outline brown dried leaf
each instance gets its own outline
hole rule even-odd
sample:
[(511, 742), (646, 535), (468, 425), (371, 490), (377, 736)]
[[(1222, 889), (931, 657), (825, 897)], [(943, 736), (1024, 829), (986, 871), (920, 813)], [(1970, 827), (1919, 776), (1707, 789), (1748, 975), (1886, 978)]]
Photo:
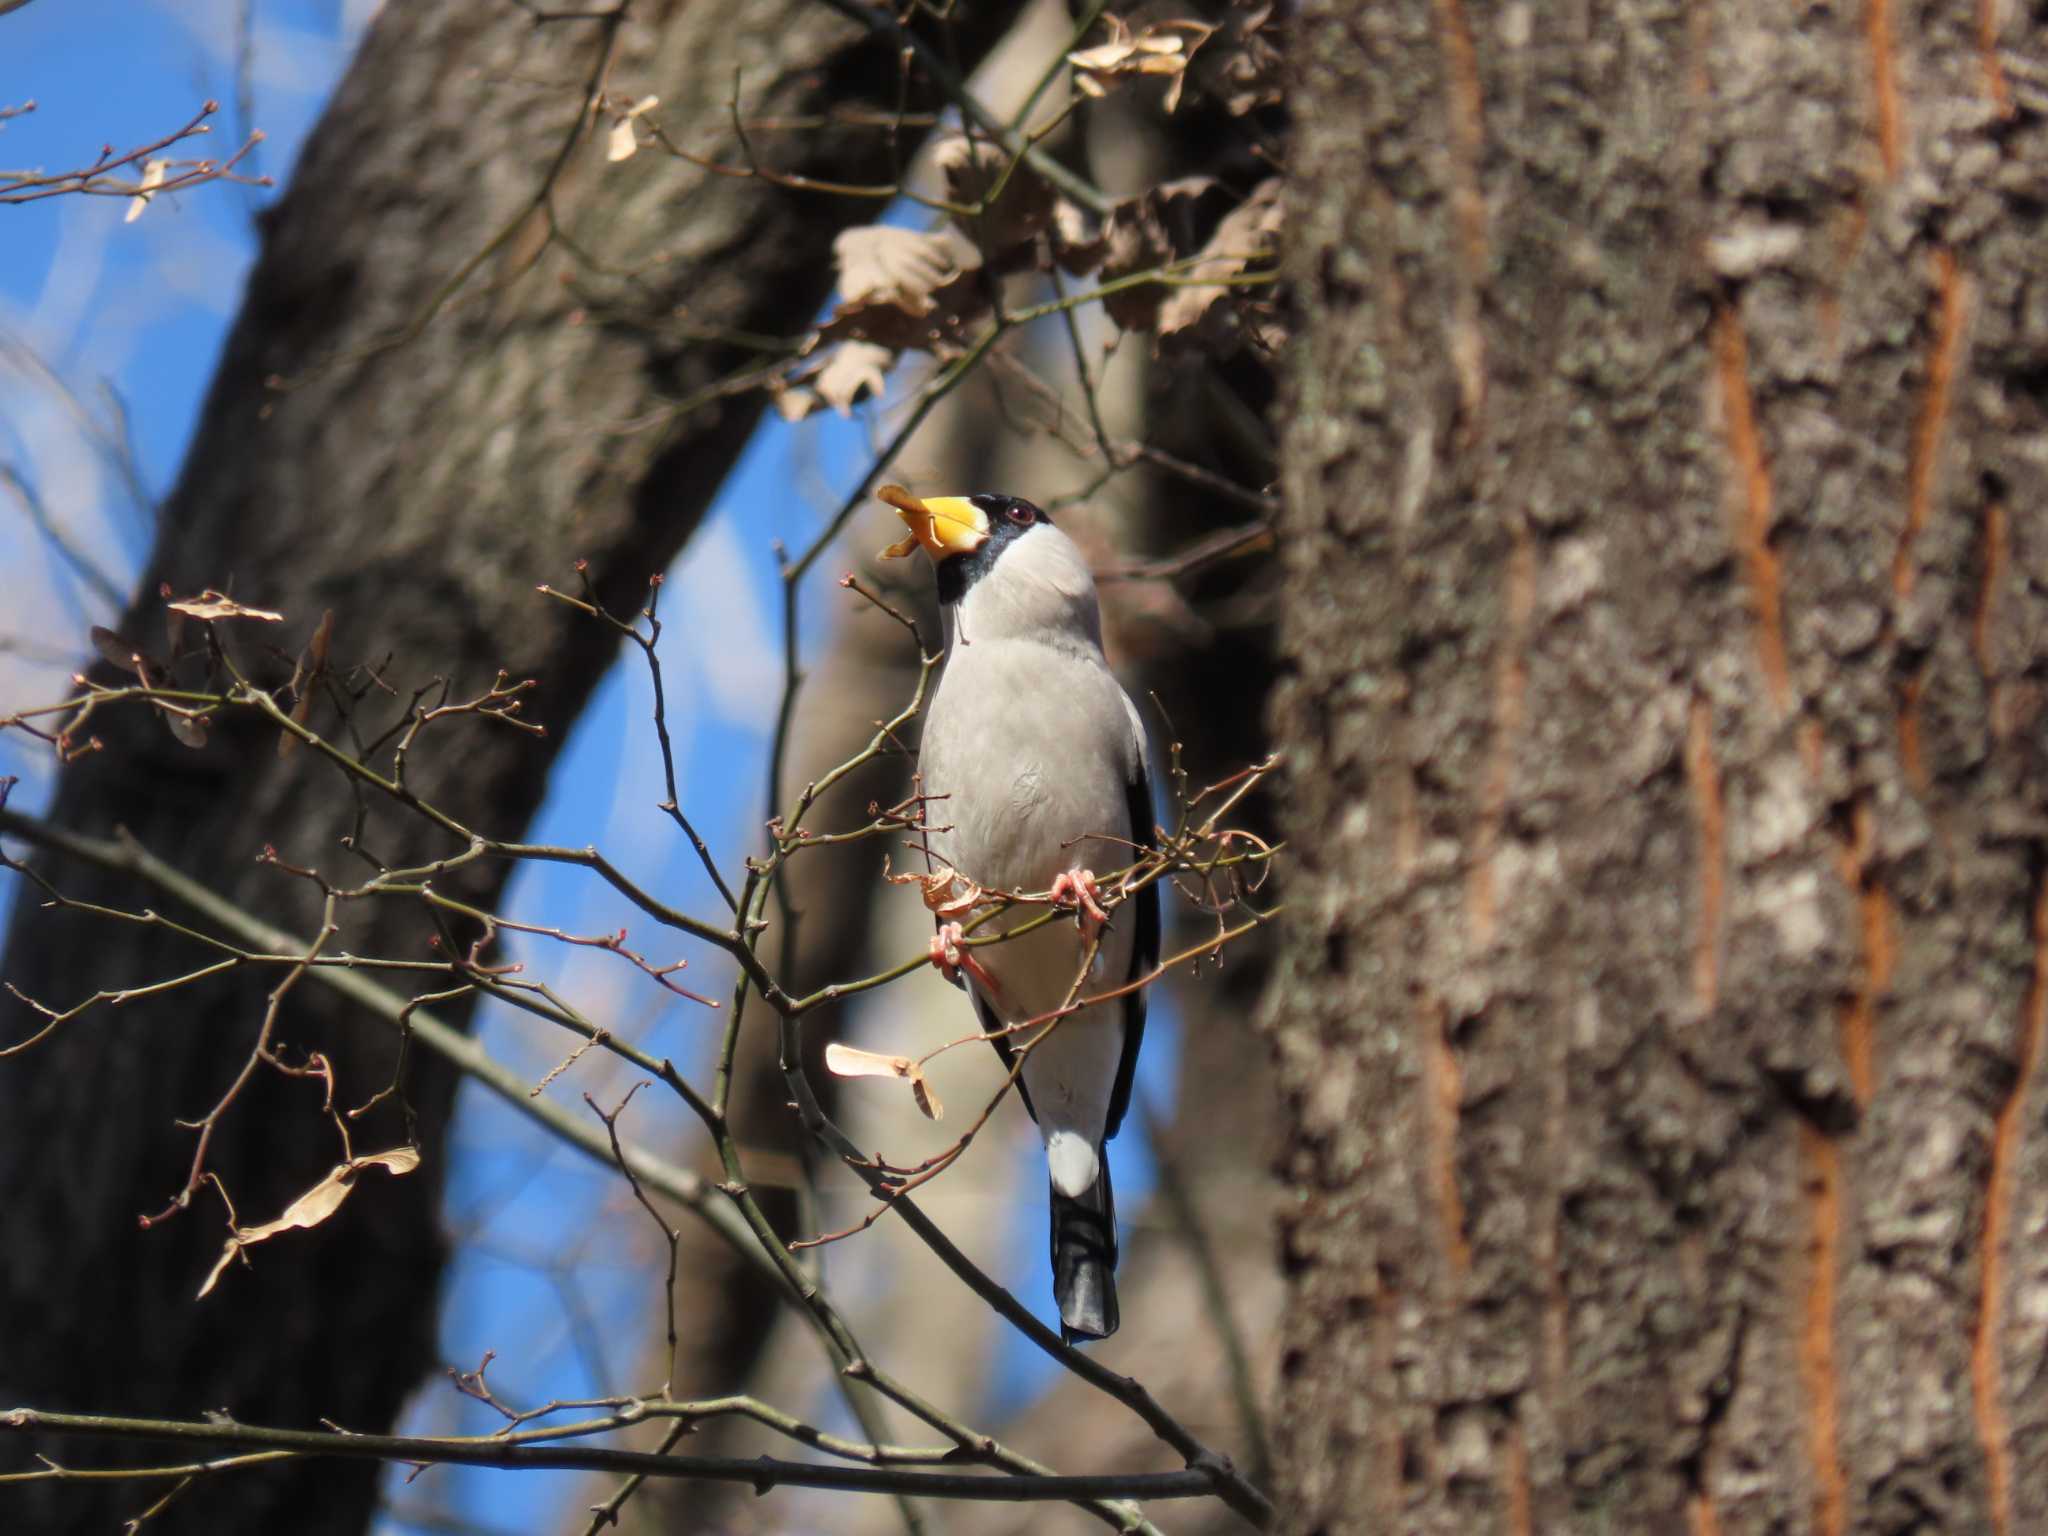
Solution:
[(1210, 59), (1217, 64), (1207, 90), (1221, 99), (1230, 115), (1241, 116), (1260, 108), (1279, 104), (1284, 98), (1283, 51), (1268, 25), (1274, 12), (1271, 3), (1253, 6), (1235, 6), (1226, 41), (1211, 46)]
[(232, 618), (251, 618), (271, 622), (283, 622), (284, 615), (278, 612), (250, 607), (239, 603), (212, 589), (208, 589), (196, 598), (168, 602), (166, 606), (174, 612), (209, 621)]
[(278, 1219), (249, 1228), (234, 1228), (222, 1253), (197, 1294), (203, 1299), (214, 1287), (227, 1265), (244, 1249), (289, 1230), (313, 1228), (330, 1217), (343, 1204), (354, 1185), (355, 1175), (366, 1167), (379, 1166), (398, 1176), (416, 1170), (421, 1159), (416, 1148), (402, 1147), (352, 1160), (335, 1166), (328, 1175), (294, 1201)]
[(835, 239), (833, 247), (842, 298), (847, 305), (877, 300), (896, 305), (914, 314), (928, 313), (934, 305), (934, 294), (965, 271), (979, 265), (979, 253), (969, 241), (948, 226), (932, 233), (881, 224), (846, 229)]
[(777, 413), (790, 422), (801, 421), (822, 405), (830, 405), (839, 415), (848, 416), (852, 405), (869, 395), (879, 398), (885, 391), (887, 373), (900, 355), (894, 348), (863, 340), (849, 340), (836, 345), (822, 362), (816, 362), (769, 386)]
[(334, 610), (324, 610), (321, 621), (311, 640), (308, 653), (315, 676), (326, 667), (331, 644), (334, 616)]
[(961, 229), (974, 241), (991, 266), (1009, 268), (1051, 221), (1054, 202), (1052, 188), (1027, 164), (1017, 164), (1004, 181), (1004, 173), (1012, 166), (1012, 157), (997, 144), (955, 132), (941, 139), (933, 149), (933, 162), (945, 179), (948, 201), (979, 206), (1001, 182), (1001, 198), (975, 218), (955, 218)]
[(787, 381), (771, 380), (768, 386), (771, 402), (784, 421), (794, 423), (803, 421), (822, 403), (814, 390), (803, 385)]
[(171, 733), (179, 743), (194, 750), (204, 748), (208, 740), (208, 728), (206, 719), (181, 713), (171, 706), (159, 704), (157, 707)]
[(817, 373), (815, 387), (819, 398), (842, 416), (850, 415), (851, 406), (868, 393), (879, 398), (885, 391), (887, 373), (899, 355), (892, 349), (872, 342), (855, 340), (840, 344)]
[(1109, 13), (1102, 18), (1112, 33), (1108, 42), (1070, 53), (1066, 56), (1077, 72), (1075, 84), (1086, 96), (1103, 97), (1115, 82), (1135, 76), (1161, 76), (1170, 78), (1163, 108), (1170, 115), (1177, 107), (1189, 62), (1217, 28), (1195, 20), (1173, 20), (1151, 24), (1135, 35), (1121, 18)]
[(835, 242), (843, 303), (806, 346), (808, 352), (829, 341), (867, 341), (894, 351), (937, 349), (969, 317), (986, 309), (987, 301), (980, 275), (981, 256), (966, 237), (948, 226), (932, 233), (881, 226), (863, 226), (842, 233)]
[(1071, 275), (1080, 276), (1091, 272), (1102, 263), (1107, 251), (1107, 235), (1105, 225), (1080, 206), (1063, 197), (1055, 203), (1050, 222), (1049, 242), (1053, 258), (1059, 267)]
[(887, 1077), (907, 1080), (910, 1084), (914, 1101), (922, 1113), (935, 1121), (943, 1117), (943, 1107), (917, 1062), (909, 1057), (868, 1051), (838, 1042), (827, 1044), (824, 1060), (828, 1070), (841, 1077)]
[(637, 118), (659, 105), (659, 96), (648, 95), (635, 103), (614, 123), (607, 140), (606, 161), (615, 163), (626, 160), (636, 153), (639, 146), (634, 123)]
[[(950, 868), (927, 873), (911, 872), (884, 874), (891, 884), (917, 884), (928, 909), (941, 916), (956, 916), (971, 910), (984, 901), (984, 893), (980, 886)], [(887, 486), (877, 493), (883, 500), (891, 500), (887, 493), (894, 491), (907, 496), (899, 487)], [(908, 542), (907, 554), (918, 546), (914, 536)]]
[[(305, 726), (309, 720), (314, 690), (325, 669), (330, 648), (334, 613), (328, 608), (307, 647), (299, 655), (288, 689), (295, 699), (288, 716), (296, 725)], [(279, 736), (278, 753), (280, 759), (288, 758), (299, 744), (299, 738), (287, 731)]]
[(843, 304), (807, 345), (807, 351), (832, 341), (858, 340), (870, 342), (894, 351), (917, 350), (936, 352), (959, 334), (966, 323), (987, 311), (988, 302), (979, 271), (967, 271), (933, 293), (930, 304), (911, 309), (889, 301), (865, 301)]
[[(1242, 204), (1224, 217), (1204, 246), (1199, 261), (1185, 272), (1187, 278), (1209, 280), (1232, 277), (1273, 256), (1281, 223), (1281, 181), (1276, 176), (1259, 184)], [(1205, 283), (1171, 288), (1157, 311), (1156, 328), (1162, 340), (1200, 341), (1215, 350), (1234, 347), (1236, 308), (1221, 303), (1233, 290)]]
[(94, 625), (89, 631), (89, 637), (96, 651), (108, 663), (141, 679), (147, 684), (154, 669), (142, 651), (119, 634), (105, 627)]
[(915, 1069), (915, 1062), (909, 1057), (869, 1051), (833, 1041), (827, 1045), (824, 1055), (827, 1070), (838, 1076), (851, 1078), (870, 1077), (889, 1077), (908, 1078)]
[[(168, 682), (164, 667), (116, 632), (100, 626), (91, 626), (89, 635), (95, 650), (108, 663), (135, 676), (147, 688), (161, 688)], [(208, 726), (203, 718), (184, 713), (169, 704), (157, 703), (155, 707), (176, 740), (190, 748), (204, 748), (208, 739)]]
[[(1168, 182), (1114, 205), (1103, 228), (1106, 251), (1100, 276), (1105, 283), (1162, 265), (1194, 252), (1193, 217), (1197, 203), (1218, 186), (1213, 177), (1195, 176)], [(1103, 299), (1105, 311), (1126, 331), (1151, 331), (1168, 288), (1147, 284), (1114, 293)]]

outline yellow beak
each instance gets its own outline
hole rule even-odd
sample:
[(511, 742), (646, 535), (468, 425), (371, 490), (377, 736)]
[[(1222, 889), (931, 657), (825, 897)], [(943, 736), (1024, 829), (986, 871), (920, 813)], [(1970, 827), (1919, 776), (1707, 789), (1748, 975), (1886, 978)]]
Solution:
[(951, 496), (920, 498), (897, 485), (885, 485), (876, 492), (879, 499), (895, 508), (910, 531), (910, 536), (882, 551), (884, 558), (906, 558), (915, 548), (922, 547), (934, 563), (980, 549), (990, 538), (987, 515), (967, 498)]

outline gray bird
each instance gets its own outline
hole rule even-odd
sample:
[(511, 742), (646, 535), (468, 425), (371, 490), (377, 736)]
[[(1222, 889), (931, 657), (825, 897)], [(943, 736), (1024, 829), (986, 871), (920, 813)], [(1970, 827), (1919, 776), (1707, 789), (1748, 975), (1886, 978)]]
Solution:
[[(1027, 1043), (1019, 1090), (1042, 1135), (1050, 1175), (1052, 1269), (1063, 1334), (1069, 1342), (1112, 1335), (1120, 1323), (1113, 1276), (1117, 1255), (1111, 1175), (1105, 1149), (1128, 1109), (1147, 1009), (1143, 987), (1066, 1015), (1034, 1045), (1035, 1031), (999, 1032), (1059, 1010), (1075, 987), (1092, 937), (1101, 943), (1080, 1000), (1116, 990), (1156, 969), (1160, 946), (1160, 902), (1156, 882), (1136, 893), (1105, 923), (1089, 864), (1119, 869), (1133, 863), (1152, 836), (1151, 786), (1141, 719), (1105, 662), (1095, 584), (1079, 549), (1032, 503), (1004, 495), (918, 498), (892, 485), (879, 491), (912, 530), (890, 555), (922, 547), (933, 561), (948, 644), (944, 669), (927, 711), (919, 759), (933, 859), (984, 889), (1045, 893), (1076, 906), (1078, 922), (1054, 921), (1012, 941), (973, 950), (965, 981), (980, 1022), (1008, 1067)], [(956, 979), (959, 927), (953, 923), (933, 941), (934, 958)], [(1013, 908), (977, 933), (1005, 931), (1044, 914), (1029, 906)]]

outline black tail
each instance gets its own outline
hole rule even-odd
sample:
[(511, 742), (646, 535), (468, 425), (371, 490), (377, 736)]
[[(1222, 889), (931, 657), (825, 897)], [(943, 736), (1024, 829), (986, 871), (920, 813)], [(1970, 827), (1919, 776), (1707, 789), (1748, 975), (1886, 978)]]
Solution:
[(1113, 1193), (1106, 1149), (1097, 1146), (1099, 1173), (1095, 1184), (1078, 1198), (1065, 1196), (1055, 1188), (1051, 1193), (1051, 1240), (1054, 1289), (1061, 1316), (1063, 1338), (1069, 1343), (1106, 1338), (1118, 1331), (1119, 1313), (1113, 1274), (1117, 1259)]

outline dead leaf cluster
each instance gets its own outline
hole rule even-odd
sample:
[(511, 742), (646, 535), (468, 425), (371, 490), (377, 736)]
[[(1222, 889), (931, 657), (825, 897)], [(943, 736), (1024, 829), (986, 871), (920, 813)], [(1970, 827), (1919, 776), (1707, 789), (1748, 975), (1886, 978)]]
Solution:
[(1162, 108), (1171, 115), (1180, 102), (1188, 66), (1217, 28), (1196, 20), (1170, 20), (1151, 24), (1134, 33), (1122, 18), (1107, 12), (1101, 19), (1111, 34), (1107, 42), (1066, 55), (1075, 72), (1075, 86), (1083, 95), (1097, 98), (1107, 95), (1113, 85), (1127, 78), (1160, 77), (1168, 81)]
[[(986, 137), (953, 131), (933, 145), (933, 160), (954, 213), (932, 230), (870, 224), (845, 231), (835, 243), (839, 301), (830, 318), (805, 342), (799, 363), (772, 384), (779, 412), (796, 421), (825, 404), (844, 416), (857, 401), (883, 394), (888, 374), (906, 351), (956, 357), (969, 345), (971, 328), (991, 314), (1001, 277), (1028, 271), (1098, 274), (1104, 285), (1169, 267), (1171, 282), (1135, 283), (1103, 296), (1104, 308), (1121, 331), (1153, 333), (1165, 344), (1229, 353), (1251, 335), (1272, 346), (1282, 338), (1273, 305), (1226, 284), (1272, 258), (1280, 219), (1279, 179), (1270, 177), (1216, 221), (1229, 191), (1212, 177), (1183, 177), (1118, 202), (1101, 217), (1060, 194), (1029, 165)], [(1133, 79), (1166, 80), (1164, 110), (1174, 112), (1191, 84), (1238, 116), (1280, 101), (1282, 83), (1273, 6), (1238, 3), (1219, 25), (1195, 19), (1164, 19), (1137, 27), (1112, 12), (1101, 17), (1107, 39), (1067, 54), (1079, 93), (1096, 98)], [(630, 114), (615, 129), (631, 141)]]

